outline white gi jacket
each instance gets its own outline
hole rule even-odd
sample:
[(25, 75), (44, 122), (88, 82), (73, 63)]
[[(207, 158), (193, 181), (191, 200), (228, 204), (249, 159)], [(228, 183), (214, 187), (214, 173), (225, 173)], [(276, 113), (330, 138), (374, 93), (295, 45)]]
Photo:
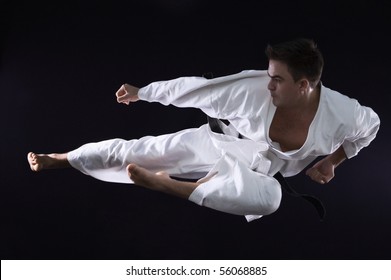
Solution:
[[(255, 142), (251, 144), (246, 143), (247, 151), (261, 158), (261, 162), (254, 163), (254, 158), (248, 167), (269, 176), (279, 171), (285, 176), (293, 176), (300, 172), (312, 161), (318, 156), (331, 154), (342, 145), (348, 158), (355, 156), (362, 148), (367, 146), (375, 137), (380, 125), (380, 121), (376, 113), (370, 108), (361, 106), (358, 101), (347, 97), (322, 85), (318, 110), (310, 126), (307, 138), (303, 146), (297, 150), (286, 152), (279, 150), (278, 143), (273, 143), (269, 137), (269, 130), (276, 108), (273, 104), (267, 85), (270, 79), (266, 71), (250, 70), (236, 74), (208, 80), (200, 77), (184, 77), (168, 81), (155, 82), (139, 90), (139, 99), (151, 102), (157, 102), (167, 105), (171, 104), (180, 107), (192, 107), (200, 109), (211, 117), (229, 120), (232, 125), (230, 134), (238, 133)], [(189, 199), (201, 205), (209, 204), (211, 208), (222, 208), (207, 200), (210, 196), (216, 196), (211, 200), (218, 201), (217, 197), (226, 190), (219, 188), (219, 191), (213, 190), (212, 179), (210, 184), (197, 188)], [(237, 164), (236, 159), (228, 156), (224, 164), (220, 163), (210, 172), (216, 172), (225, 165), (229, 176), (234, 176), (232, 165)], [(219, 135), (210, 133), (216, 146), (225, 146), (227, 140)], [(225, 147), (231, 153), (233, 146)], [(213, 195), (213, 191), (219, 193)]]
[[(177, 79), (152, 83), (140, 89), (138, 95), (141, 100), (169, 105), (198, 108), (211, 117), (230, 120), (231, 125), (223, 128), (225, 134), (218, 134), (211, 131), (208, 125), (156, 137), (147, 136), (136, 140), (113, 139), (96, 143), (90, 143), (68, 153), (68, 160), (72, 166), (84, 173), (105, 181), (127, 183), (131, 183), (126, 173), (126, 167), (131, 161), (152, 171), (165, 171), (172, 175), (194, 178), (207, 174), (212, 179), (199, 185), (188, 199), (200, 205), (233, 214), (245, 215), (248, 221), (273, 212), (279, 207), (281, 196), (280, 184), (272, 176), (279, 171), (285, 176), (293, 176), (301, 171), (318, 156), (331, 154), (342, 145), (348, 158), (353, 157), (374, 139), (379, 128), (380, 120), (374, 111), (370, 108), (362, 106), (355, 100), (327, 88), (322, 85), (318, 110), (311, 124), (306, 141), (300, 149), (287, 152), (280, 151), (277, 143), (273, 143), (269, 137), (269, 130), (276, 108), (273, 104), (267, 85), (270, 79), (266, 71), (250, 70), (236, 74), (212, 79), (197, 77), (182, 77)], [(236, 137), (240, 133), (244, 139)]]

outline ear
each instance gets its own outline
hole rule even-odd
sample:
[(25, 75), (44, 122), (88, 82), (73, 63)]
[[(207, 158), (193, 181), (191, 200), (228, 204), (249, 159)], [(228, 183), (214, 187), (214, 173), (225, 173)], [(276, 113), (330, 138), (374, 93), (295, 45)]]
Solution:
[(308, 80), (304, 78), (300, 80), (299, 81), (299, 89), (301, 93), (309, 92), (308, 91), (308, 90), (310, 86), (310, 84)]

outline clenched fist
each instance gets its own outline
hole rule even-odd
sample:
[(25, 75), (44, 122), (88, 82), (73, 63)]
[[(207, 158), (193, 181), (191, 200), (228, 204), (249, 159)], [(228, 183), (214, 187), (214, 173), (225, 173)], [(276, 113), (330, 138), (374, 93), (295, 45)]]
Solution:
[(123, 84), (120, 88), (116, 93), (117, 101), (119, 103), (123, 103), (127, 105), (129, 105), (130, 102), (135, 102), (139, 100), (138, 95), (139, 88), (133, 86), (128, 84)]

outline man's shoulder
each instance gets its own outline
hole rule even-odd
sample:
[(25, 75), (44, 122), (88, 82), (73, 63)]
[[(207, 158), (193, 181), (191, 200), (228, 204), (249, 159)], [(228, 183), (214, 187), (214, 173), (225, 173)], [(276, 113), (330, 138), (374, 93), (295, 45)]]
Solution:
[(217, 77), (218, 78), (224, 78), (224, 77), (229, 78), (244, 77), (242, 78), (249, 77), (254, 77), (258, 76), (263, 77), (263, 76), (268, 77), (267, 72), (267, 70), (248, 69), (245, 69), (235, 73), (223, 76)]
[(243, 70), (240, 72), (236, 72), (238, 73), (222, 76), (218, 76), (215, 78), (209, 81), (210, 84), (215, 84), (227, 82), (232, 82), (241, 80), (246, 79), (251, 79), (255, 78), (259, 79), (263, 79), (266, 81), (268, 77), (267, 72), (266, 70)]
[(342, 124), (349, 125), (354, 122), (354, 114), (358, 101), (352, 98), (337, 91), (330, 89), (326, 87), (322, 86), (321, 94), (322, 94), (321, 98), (322, 102), (321, 106), (323, 115), (325, 118), (330, 120), (333, 119), (337, 121), (337, 123)]
[(256, 70), (252, 69), (254, 70), (244, 70), (238, 73), (240, 75), (254, 77), (265, 77), (269, 78), (267, 71), (268, 70)]
[(322, 99), (328, 103), (330, 103), (334, 106), (338, 107), (351, 106), (355, 106), (357, 102), (357, 100), (339, 92), (335, 90), (329, 88), (323, 85), (321, 87), (321, 91)]

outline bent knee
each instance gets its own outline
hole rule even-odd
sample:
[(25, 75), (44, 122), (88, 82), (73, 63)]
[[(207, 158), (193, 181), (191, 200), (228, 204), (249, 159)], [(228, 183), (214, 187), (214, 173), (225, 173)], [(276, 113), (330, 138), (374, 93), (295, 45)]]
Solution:
[(275, 212), (279, 207), (281, 202), (282, 196), (281, 186), (277, 180), (271, 177), (267, 178), (269, 179), (267, 183), (264, 187), (261, 198), (260, 209), (260, 213), (256, 213), (258, 214), (263, 215), (269, 215)]
[(269, 215), (275, 212), (279, 208), (281, 201), (281, 195), (279, 196), (277, 196), (270, 200), (268, 204), (264, 207), (263, 212), (265, 212), (261, 215)]

